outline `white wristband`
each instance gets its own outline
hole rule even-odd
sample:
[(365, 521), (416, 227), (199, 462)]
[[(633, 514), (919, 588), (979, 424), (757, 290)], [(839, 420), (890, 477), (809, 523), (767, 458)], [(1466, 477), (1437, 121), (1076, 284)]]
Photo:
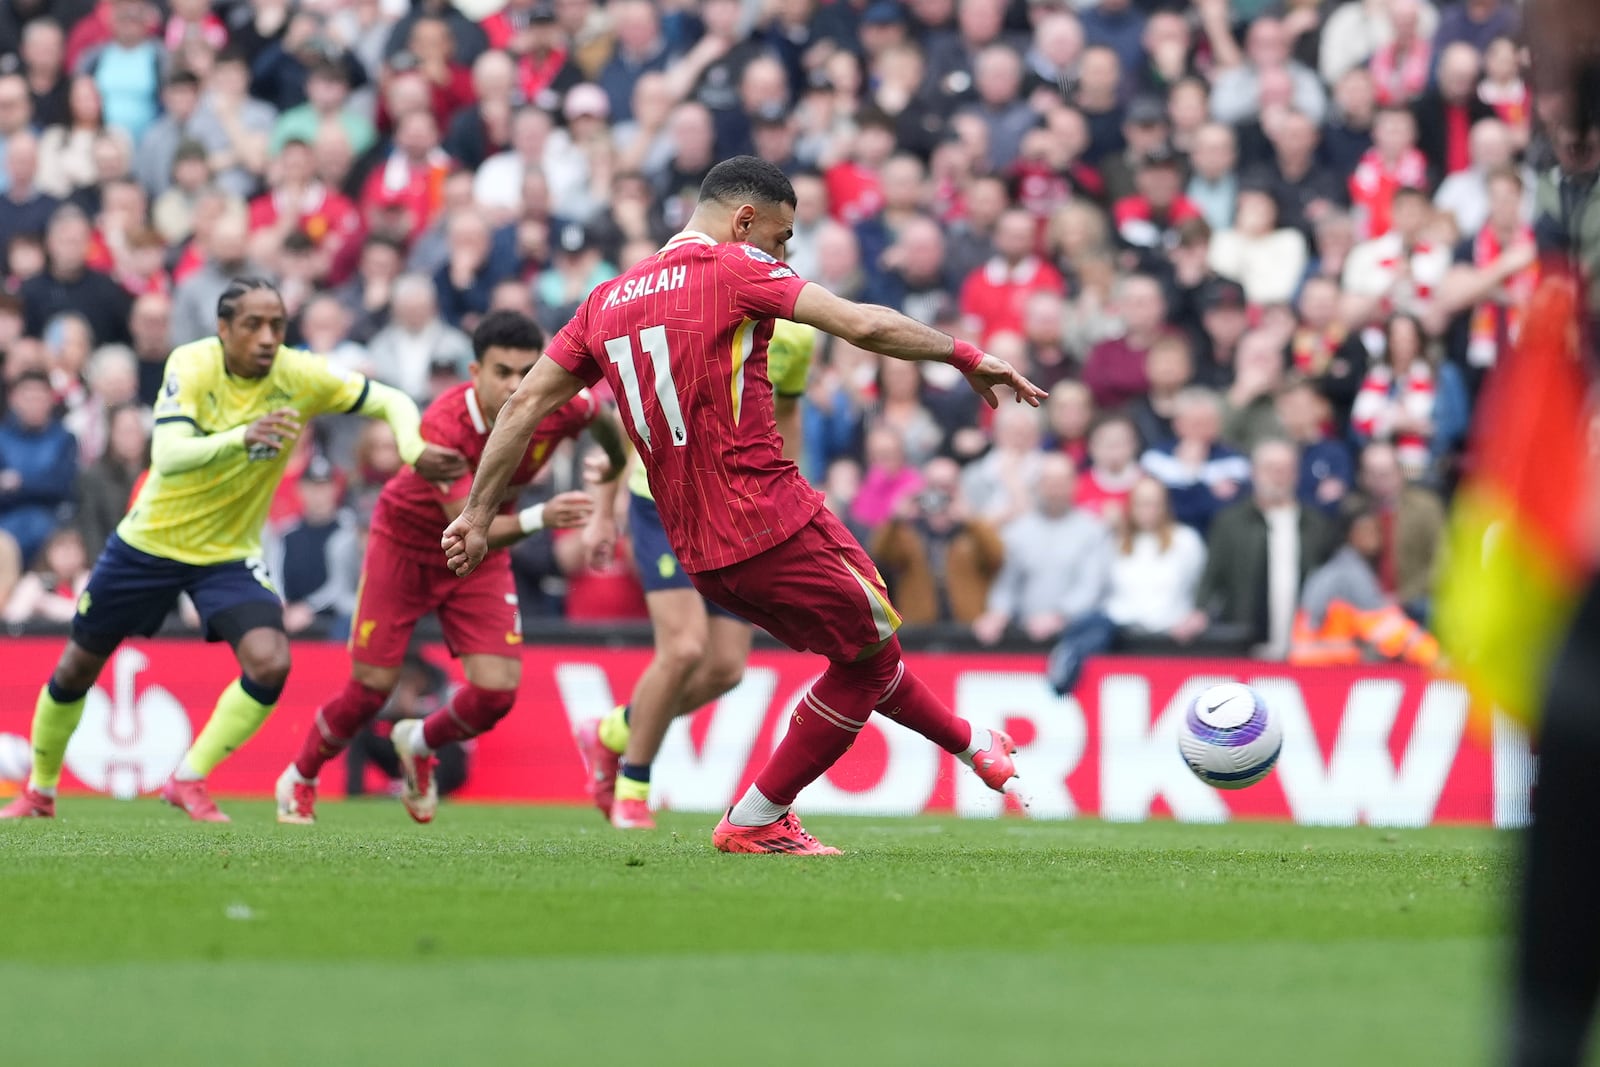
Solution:
[(544, 504), (537, 504), (520, 511), (518, 515), (520, 529), (524, 535), (530, 534), (544, 528)]

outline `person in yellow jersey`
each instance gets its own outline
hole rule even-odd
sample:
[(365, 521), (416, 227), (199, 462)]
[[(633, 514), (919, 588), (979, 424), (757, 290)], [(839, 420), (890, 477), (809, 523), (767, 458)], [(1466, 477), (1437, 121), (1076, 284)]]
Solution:
[[(752, 645), (752, 625), (704, 599), (681, 569), (669, 543), (642, 464), (634, 462), (629, 480), (628, 523), (635, 563), (645, 594), (654, 635), (655, 655), (636, 684), (628, 704), (579, 727), (575, 738), (589, 773), (588, 791), (599, 809), (618, 829), (654, 829), (649, 803), (651, 766), (671, 722), (718, 699), (741, 681)], [(805, 390), (818, 333), (813, 326), (777, 319), (768, 349), (768, 376), (773, 386), (775, 411), (785, 458), (794, 461), (801, 454), (800, 399)], [(596, 566), (611, 560), (616, 540), (616, 496), (621, 479), (596, 484), (596, 508), (585, 531), (585, 543)]]
[(160, 795), (197, 821), (228, 822), (206, 791), (205, 775), (254, 735), (278, 701), (290, 668), (290, 650), (282, 619), (282, 603), (260, 559), (260, 534), (293, 443), (307, 420), (323, 413), (352, 412), (383, 418), (394, 431), (402, 457), (427, 479), (448, 482), (468, 472), (461, 454), (422, 442), (418, 409), (402, 392), (356, 375), (339, 373), (319, 357), (283, 347), (287, 316), (283, 300), (271, 282), (242, 277), (230, 283), (217, 303), (217, 336), (178, 347), (169, 357), (155, 414), (151, 473), (96, 564), (72, 624), (72, 637), (38, 699), (32, 726), (33, 771), (25, 791), (0, 812), (0, 818), (52, 817), (65, 751), (83, 711), (85, 698), (114, 649), (128, 636), (154, 634), (183, 592), (190, 596), (210, 640), (231, 644), (242, 674), (223, 691), (207, 723)]

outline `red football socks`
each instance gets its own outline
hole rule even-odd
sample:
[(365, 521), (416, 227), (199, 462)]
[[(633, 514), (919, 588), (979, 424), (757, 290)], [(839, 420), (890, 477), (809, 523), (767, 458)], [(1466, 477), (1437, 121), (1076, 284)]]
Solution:
[(378, 713), (388, 698), (388, 694), (365, 686), (352, 679), (348, 681), (343, 691), (318, 711), (312, 726), (307, 732), (295, 762), (296, 770), (307, 780), (315, 780), (324, 764), (344, 750), (350, 742)]
[(423, 741), (429, 750), (437, 752), (441, 746), (475, 737), (489, 730), (513, 708), (517, 690), (486, 689), (469, 684), (458, 689), (447, 706), (429, 715), (423, 723)]
[(894, 678), (900, 651), (898, 641), (894, 641), (869, 659), (850, 663), (834, 662), (805, 695), (791, 716), (788, 732), (756, 779), (756, 789), (773, 804), (788, 807), (804, 787), (819, 777), (846, 752), (872, 712), (875, 704)]
[(904, 668), (902, 662), (900, 676), (876, 705), (876, 710), (925, 737), (948, 752), (959, 754), (970, 746), (973, 729), (971, 724), (953, 713), (942, 701), (938, 699), (921, 679)]

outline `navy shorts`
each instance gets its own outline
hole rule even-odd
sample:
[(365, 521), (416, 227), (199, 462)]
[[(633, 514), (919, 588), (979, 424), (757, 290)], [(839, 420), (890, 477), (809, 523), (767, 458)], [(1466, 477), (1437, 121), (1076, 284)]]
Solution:
[[(630, 494), (628, 525), (638, 577), (645, 593), (679, 589), (696, 590), (688, 574), (683, 571), (667, 537), (657, 506), (654, 501), (636, 494)], [(732, 618), (740, 618), (708, 600), (705, 604), (710, 615)]]
[(128, 545), (113, 533), (95, 565), (72, 623), (72, 640), (95, 654), (109, 655), (124, 638), (135, 635), (150, 636), (159, 630), (183, 592), (188, 594), (201, 618), (206, 640), (236, 643), (248, 630), (265, 627), (282, 630), (282, 603), (260, 560), (239, 560), (210, 565), (193, 565), (145, 553)]

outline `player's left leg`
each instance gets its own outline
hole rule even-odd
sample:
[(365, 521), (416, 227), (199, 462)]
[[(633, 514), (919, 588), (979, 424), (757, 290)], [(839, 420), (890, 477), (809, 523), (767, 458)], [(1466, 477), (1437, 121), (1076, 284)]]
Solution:
[(253, 737), (277, 704), (289, 674), (291, 660), (289, 641), (283, 625), (282, 604), (258, 561), (238, 561), (199, 569), (187, 588), (203, 623), (208, 641), (227, 641), (232, 647), (242, 673), (222, 691), (208, 720), (160, 795), (197, 821), (229, 822), (209, 795), (204, 779), (229, 755)]
[(822, 512), (786, 543), (734, 566), (696, 575), (696, 585), (712, 600), (763, 627), (792, 648), (820, 652), (829, 658), (829, 667), (792, 714), (789, 731), (755, 781), (713, 834), (718, 847), (730, 851), (784, 851), (812, 854), (818, 849), (789, 810), (797, 794), (842, 756), (876, 708), (963, 759), (994, 790), (1015, 790), (1014, 746), (1004, 732), (979, 729), (955, 714), (903, 665), (896, 630), (900, 625), (877, 571), (858, 544), (830, 513)]
[(437, 808), (438, 795), (435, 753), (450, 744), (475, 738), (493, 729), (514, 707), (521, 670), (520, 659), (498, 654), (471, 653), (460, 656), (467, 683), (456, 690), (448, 704), (422, 720), (406, 720), (394, 725), (393, 742), (407, 784), (402, 800), (414, 820), (422, 824), (431, 821)]
[(518, 602), (509, 563), (503, 560), (497, 565), (483, 566), (462, 580), (444, 571), (452, 584), (436, 611), (448, 647), (462, 662), (468, 683), (454, 694), (449, 704), (422, 721), (410, 720), (396, 724), (392, 738), (404, 775), (403, 802), (415, 822), (430, 822), (437, 808), (434, 752), (444, 745), (474, 737), (489, 730), (513, 708), (520, 679), (522, 634)]

